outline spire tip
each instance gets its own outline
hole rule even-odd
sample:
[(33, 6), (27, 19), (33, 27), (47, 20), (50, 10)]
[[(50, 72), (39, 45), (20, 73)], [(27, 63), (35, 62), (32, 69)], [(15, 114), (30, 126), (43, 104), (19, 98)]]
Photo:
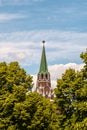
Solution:
[(45, 40), (42, 41), (43, 45), (45, 44)]

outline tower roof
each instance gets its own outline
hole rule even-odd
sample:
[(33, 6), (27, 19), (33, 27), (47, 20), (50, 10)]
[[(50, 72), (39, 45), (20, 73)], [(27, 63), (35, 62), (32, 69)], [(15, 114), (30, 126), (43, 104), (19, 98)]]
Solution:
[(48, 73), (48, 69), (46, 57), (45, 48), (45, 44), (44, 46), (45, 41), (42, 41), (43, 44), (42, 53), (40, 65), (39, 73)]

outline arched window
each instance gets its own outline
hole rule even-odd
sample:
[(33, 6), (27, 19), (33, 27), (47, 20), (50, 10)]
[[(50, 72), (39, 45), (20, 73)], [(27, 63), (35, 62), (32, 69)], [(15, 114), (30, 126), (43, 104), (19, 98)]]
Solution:
[(41, 74), (41, 78), (43, 79), (43, 74)]
[(46, 73), (46, 79), (48, 79), (48, 75)]

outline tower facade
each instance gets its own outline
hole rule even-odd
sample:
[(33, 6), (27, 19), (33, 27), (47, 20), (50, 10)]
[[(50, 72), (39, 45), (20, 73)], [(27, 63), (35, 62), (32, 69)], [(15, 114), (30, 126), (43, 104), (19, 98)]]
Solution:
[(36, 92), (37, 92), (43, 96), (50, 99), (53, 99), (54, 93), (53, 95), (53, 90), (51, 88), (51, 84), (50, 73), (48, 72), (48, 68), (47, 63), (45, 49), (45, 44), (44, 46), (45, 42), (46, 41), (42, 41), (43, 44), (42, 53), (40, 65), (40, 67), (37, 77)]

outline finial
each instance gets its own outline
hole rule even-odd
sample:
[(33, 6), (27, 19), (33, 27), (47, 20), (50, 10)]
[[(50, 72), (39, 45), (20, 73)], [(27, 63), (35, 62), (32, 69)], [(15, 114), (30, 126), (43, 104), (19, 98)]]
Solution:
[(45, 44), (45, 40), (42, 41), (43, 45)]

